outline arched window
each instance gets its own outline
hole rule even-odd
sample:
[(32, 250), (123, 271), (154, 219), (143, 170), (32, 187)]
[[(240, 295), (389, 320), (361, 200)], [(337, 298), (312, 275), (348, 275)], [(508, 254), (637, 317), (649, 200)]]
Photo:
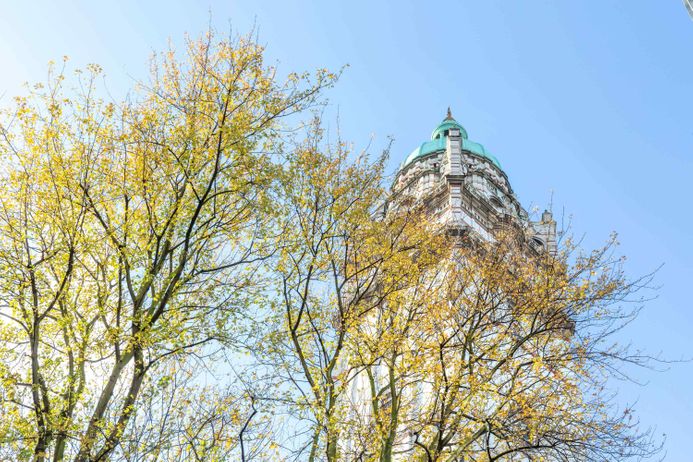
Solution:
[(538, 250), (542, 250), (544, 247), (544, 243), (541, 239), (537, 237), (533, 237), (531, 240), (531, 242), (532, 246)]

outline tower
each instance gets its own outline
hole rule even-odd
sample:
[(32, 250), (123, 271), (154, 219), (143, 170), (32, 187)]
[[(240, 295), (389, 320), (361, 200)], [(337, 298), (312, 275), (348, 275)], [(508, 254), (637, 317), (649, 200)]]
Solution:
[[(399, 167), (393, 182), (391, 196), (383, 208), (383, 213), (413, 204), (420, 206), (451, 235), (484, 241), (494, 241), (498, 236), (498, 231), (506, 227), (517, 229), (527, 255), (537, 255), (544, 252), (556, 253), (556, 224), (550, 211), (545, 211), (537, 221), (532, 221), (514, 194), (507, 176), (498, 160), (481, 144), (470, 140), (464, 127), (456, 121), (449, 108), (447, 115), (433, 131), (429, 140), (421, 144), (408, 155)], [(400, 366), (392, 366), (406, 354), (402, 353), (401, 357), (393, 356), (389, 363), (381, 357), (363, 365), (363, 369), (355, 373), (350, 384), (349, 403), (350, 417), (353, 421), (370, 423), (378, 410), (394, 409), (394, 402), (407, 401), (409, 408), (390, 444), (398, 446), (393, 460), (400, 461), (409, 460), (412, 453), (420, 446), (418, 430), (410, 425), (421, 417), (421, 412), (437, 401), (434, 386), (426, 375), (420, 375), (405, 368), (408, 384), (398, 390), (385, 386), (398, 381), (389, 373)], [(352, 434), (346, 439), (345, 451), (356, 455), (360, 447)], [(404, 336), (398, 339), (397, 345), (402, 347), (402, 351), (418, 353), (417, 349), (408, 345), (408, 338)], [(375, 309), (366, 323), (377, 323), (381, 312)], [(388, 311), (388, 302), (383, 302), (380, 307)], [(465, 292), (475, 292), (475, 287), (466, 287)], [(449, 339), (454, 337), (456, 330), (452, 329)], [(437, 299), (432, 303), (447, 304)], [(511, 304), (502, 304), (511, 311)], [(432, 279), (438, 278), (441, 274), (435, 274)], [(493, 309), (504, 309), (499, 305)]]
[(450, 235), (473, 235), (485, 240), (492, 240), (494, 231), (503, 226), (516, 226), (525, 229), (530, 247), (537, 251), (556, 252), (556, 224), (550, 211), (546, 210), (538, 221), (531, 221), (528, 214), (516, 198), (507, 176), (498, 160), (482, 144), (470, 140), (464, 127), (454, 119), (449, 108), (446, 117), (432, 132), (430, 140), (423, 143), (408, 155), (399, 168), (393, 183), (393, 201), (396, 206), (397, 198), (408, 197), (421, 202), (430, 214), (445, 225)]

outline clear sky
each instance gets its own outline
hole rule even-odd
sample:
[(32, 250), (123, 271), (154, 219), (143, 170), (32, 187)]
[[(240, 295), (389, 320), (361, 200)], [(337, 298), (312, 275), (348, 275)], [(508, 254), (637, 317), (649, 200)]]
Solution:
[[(200, 34), (211, 20), (217, 29), (247, 32), (255, 23), (270, 58), (286, 71), (350, 65), (336, 88), (328, 93), (334, 111), (339, 110), (342, 132), (358, 146), (385, 146), (388, 134), (395, 138), (391, 164), (392, 171), (419, 143), (425, 141), (450, 106), (471, 137), (498, 157), (523, 205), (544, 207), (553, 195), (554, 211), (573, 215), (574, 231), (590, 246), (599, 245), (613, 231), (619, 232), (622, 253), (628, 256), (627, 271), (635, 277), (664, 264), (655, 279), (662, 287), (640, 317), (621, 337), (638, 347), (672, 358), (693, 357), (693, 192), (693, 23), (680, 0), (484, 1), (431, 2), (319, 1), (179, 1), (62, 2), (58, 1), (2, 2), (0, 15), (0, 105), (8, 104), (24, 82), (44, 79), (47, 61), (69, 55), (76, 66), (95, 61), (105, 69), (115, 95), (145, 75), (149, 53), (165, 48), (169, 37), (179, 43), (184, 33)], [(647, 386), (621, 385), (624, 399), (636, 399), (642, 423), (668, 435), (666, 461), (690, 461), (690, 443), (693, 438), (693, 363), (684, 363), (662, 373), (636, 372)]]

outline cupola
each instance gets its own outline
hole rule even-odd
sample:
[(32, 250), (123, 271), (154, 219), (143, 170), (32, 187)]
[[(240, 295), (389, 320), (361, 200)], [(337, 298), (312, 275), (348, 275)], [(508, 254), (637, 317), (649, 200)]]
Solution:
[(448, 108), (447, 115), (443, 120), (433, 131), (431, 135), (431, 140), (423, 143), (413, 151), (411, 153), (400, 166), (400, 170), (405, 168), (417, 159), (446, 149), (446, 140), (450, 135), (450, 129), (458, 129), (462, 140), (462, 149), (476, 155), (488, 160), (499, 169), (502, 169), (500, 164), (496, 157), (489, 153), (482, 144), (469, 140), (467, 132), (463, 126), (453, 118), (450, 108)]

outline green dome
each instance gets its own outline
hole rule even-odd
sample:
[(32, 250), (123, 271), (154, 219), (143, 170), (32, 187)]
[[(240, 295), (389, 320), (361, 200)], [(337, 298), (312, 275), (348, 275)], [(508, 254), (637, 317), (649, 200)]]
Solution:
[(448, 136), (444, 133), (452, 128), (456, 128), (460, 130), (462, 139), (467, 139), (468, 135), (464, 127), (455, 120), (450, 117), (448, 118), (446, 117), (436, 129), (432, 132), (431, 139), (441, 138), (444, 136)]
[(500, 169), (502, 168), (497, 158), (487, 151), (482, 144), (469, 140), (468, 135), (464, 127), (453, 118), (449, 108), (447, 116), (432, 133), (431, 137), (431, 141), (424, 142), (411, 153), (400, 166), (400, 170), (404, 168), (416, 159), (438, 151), (442, 151), (446, 149), (446, 140), (450, 129), (455, 128), (459, 129), (462, 139), (462, 149), (487, 159)]
[(426, 155), (435, 152), (445, 150), (446, 146), (446, 142), (444, 137), (440, 137), (431, 141), (425, 142), (418, 147), (407, 157), (403, 163), (400, 168), (403, 168), (409, 164), (415, 159)]

